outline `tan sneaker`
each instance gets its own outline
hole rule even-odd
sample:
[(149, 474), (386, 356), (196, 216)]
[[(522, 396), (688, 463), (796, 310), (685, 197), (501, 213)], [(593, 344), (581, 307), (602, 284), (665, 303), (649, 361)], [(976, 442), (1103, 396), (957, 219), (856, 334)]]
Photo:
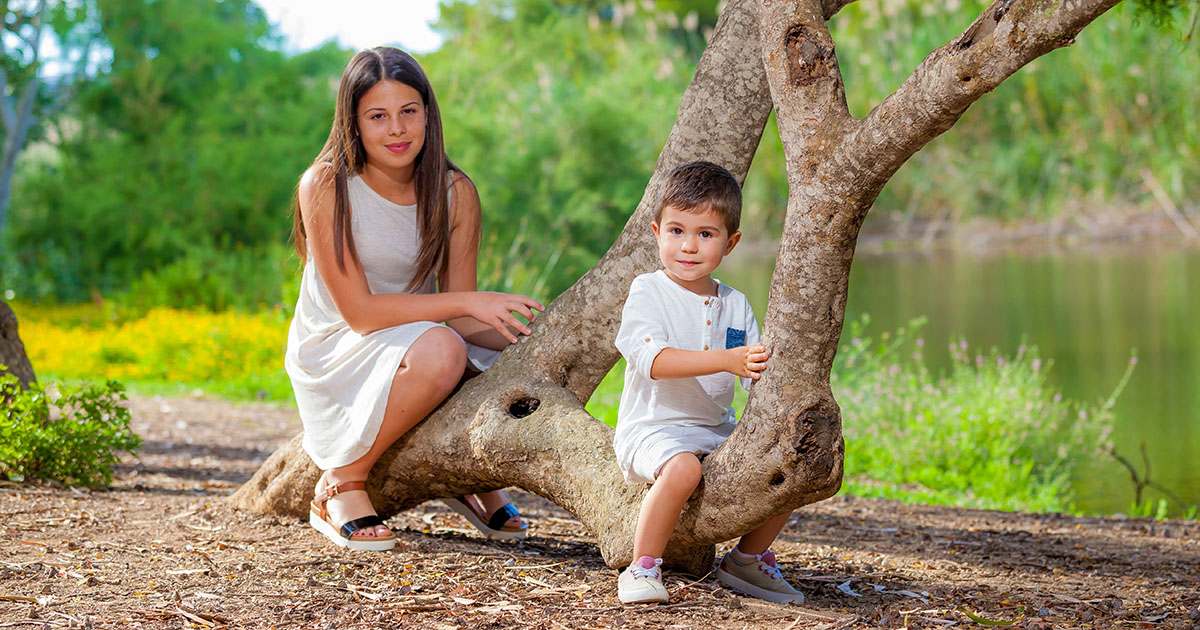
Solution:
[(774, 553), (770, 551), (760, 554), (748, 564), (742, 564), (734, 558), (731, 551), (724, 556), (716, 573), (717, 580), (727, 586), (754, 597), (777, 603), (805, 603), (804, 595), (792, 587), (782, 576), (777, 566)]
[(656, 559), (649, 556), (642, 556), (621, 573), (619, 578), (618, 591), (619, 600), (623, 603), (666, 603), (669, 599), (669, 595), (661, 580), (661, 571), (659, 567), (663, 559)]

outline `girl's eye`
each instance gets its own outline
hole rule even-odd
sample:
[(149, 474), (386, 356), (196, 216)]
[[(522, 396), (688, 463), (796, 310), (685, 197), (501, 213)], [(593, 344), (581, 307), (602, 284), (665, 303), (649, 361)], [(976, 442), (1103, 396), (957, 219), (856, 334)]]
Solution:
[(407, 115), (413, 115), (417, 113), (417, 110), (414, 108), (410, 108), (403, 110), (403, 113)]
[(383, 118), (383, 114), (378, 112), (371, 115), (371, 119), (373, 120), (377, 120)]

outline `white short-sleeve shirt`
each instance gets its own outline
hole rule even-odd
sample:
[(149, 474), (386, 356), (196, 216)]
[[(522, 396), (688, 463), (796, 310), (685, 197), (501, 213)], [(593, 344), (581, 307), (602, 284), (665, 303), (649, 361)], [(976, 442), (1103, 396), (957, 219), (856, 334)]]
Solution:
[[(752, 345), (760, 341), (759, 330), (751, 307), (743, 294), (719, 282), (716, 296), (699, 295), (681, 286), (660, 270), (635, 277), (624, 306), (621, 323), (615, 343), (627, 363), (614, 441), (616, 456), (624, 469), (646, 432), (669, 426), (716, 426), (737, 421), (732, 406), (735, 376), (726, 372), (690, 378), (652, 379), (650, 373), (654, 359), (665, 347), (692, 351), (713, 350)], [(744, 388), (749, 389), (751, 379), (741, 379)]]

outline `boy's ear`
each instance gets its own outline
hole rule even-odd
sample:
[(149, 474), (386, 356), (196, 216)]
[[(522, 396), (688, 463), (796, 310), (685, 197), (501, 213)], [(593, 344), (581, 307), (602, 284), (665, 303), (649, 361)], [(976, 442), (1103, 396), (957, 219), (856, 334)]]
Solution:
[(741, 235), (741, 231), (737, 231), (730, 235), (723, 255), (729, 255), (740, 240)]
[(660, 229), (658, 224), (656, 221), (652, 221), (651, 225), (653, 233), (656, 239), (658, 238), (659, 234), (659, 229)]

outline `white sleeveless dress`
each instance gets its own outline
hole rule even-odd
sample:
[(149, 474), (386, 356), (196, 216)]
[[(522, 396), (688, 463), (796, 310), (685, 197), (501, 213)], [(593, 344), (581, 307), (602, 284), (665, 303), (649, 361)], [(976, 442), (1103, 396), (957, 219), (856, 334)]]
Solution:
[[(372, 447), (382, 422), (392, 381), (408, 348), (426, 331), (442, 324), (425, 321), (403, 324), (362, 335), (351, 329), (336, 307), (312, 260), (311, 251), (304, 267), (296, 309), (289, 329), (285, 366), (291, 381), (304, 428), (303, 447), (321, 470), (348, 465), (364, 455)], [(416, 260), (420, 245), (417, 207), (395, 204), (370, 188), (359, 176), (348, 179), (348, 194), (352, 215), (352, 230), (355, 246), (372, 294), (409, 293), (408, 286), (416, 271)], [(468, 345), (469, 357), (477, 370), (488, 368), (499, 352)], [(432, 279), (414, 293), (432, 293)]]

